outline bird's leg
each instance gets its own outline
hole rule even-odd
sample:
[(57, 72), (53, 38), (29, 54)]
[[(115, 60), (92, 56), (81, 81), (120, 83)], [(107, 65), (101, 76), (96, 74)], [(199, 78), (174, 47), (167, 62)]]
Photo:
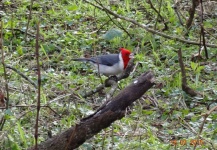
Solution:
[(97, 67), (98, 75), (101, 81), (101, 84), (103, 84), (103, 82), (102, 78), (100, 74), (99, 65), (98, 58), (97, 61)]

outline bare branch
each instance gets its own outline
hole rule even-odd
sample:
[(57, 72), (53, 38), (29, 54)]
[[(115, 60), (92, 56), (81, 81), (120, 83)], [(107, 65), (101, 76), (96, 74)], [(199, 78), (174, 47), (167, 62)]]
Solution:
[(180, 63), (180, 65), (182, 77), (182, 90), (186, 92), (188, 94), (192, 96), (196, 96), (197, 94), (194, 90), (189, 87), (188, 88), (187, 82), (185, 69), (184, 64), (182, 58), (182, 52), (180, 48), (178, 51), (179, 65)]
[(38, 126), (39, 116), (40, 106), (41, 88), (41, 74), (40, 70), (39, 55), (39, 28), (40, 30), (39, 25), (39, 21), (37, 24), (36, 42), (35, 46), (36, 56), (37, 65), (38, 83), (38, 89), (37, 104), (37, 113), (36, 118), (35, 133), (35, 149), (37, 150), (38, 148)]

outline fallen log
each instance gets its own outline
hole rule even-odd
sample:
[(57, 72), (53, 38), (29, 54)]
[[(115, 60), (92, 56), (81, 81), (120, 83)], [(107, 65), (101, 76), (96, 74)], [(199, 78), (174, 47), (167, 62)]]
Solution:
[[(78, 147), (82, 144), (88, 139), (92, 137), (98, 133), (103, 129), (108, 127), (115, 121), (120, 119), (124, 117), (126, 109), (129, 106), (135, 101), (138, 99), (148, 90), (154, 85), (154, 76), (152, 72), (148, 71), (140, 76), (128, 86), (119, 93), (118, 95), (111, 99), (101, 107), (93, 114), (85, 118), (81, 119), (80, 123), (55, 136), (50, 139), (39, 144), (38, 147), (39, 150), (69, 150), (74, 149)], [(33, 150), (34, 146), (28, 149)]]

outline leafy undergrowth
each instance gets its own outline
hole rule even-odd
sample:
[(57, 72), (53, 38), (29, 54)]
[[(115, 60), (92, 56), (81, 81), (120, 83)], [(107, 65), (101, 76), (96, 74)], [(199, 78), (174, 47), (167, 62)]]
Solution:
[[(212, 108), (217, 104), (217, 49), (208, 47), (209, 59), (196, 62), (192, 62), (192, 55), (198, 53), (198, 46), (185, 44), (172, 39), (167, 39), (150, 33), (131, 23), (113, 17), (81, 0), (73, 1), (51, 1), (41, 0), (33, 3), (31, 19), (29, 21), (28, 34), (25, 33), (29, 16), (29, 11), (31, 7), (30, 1), (24, 0), (16, 0), (12, 2), (5, 0), (1, 6), (1, 13), (3, 25), (4, 55), (6, 64), (18, 70), (31, 80), (37, 83), (37, 69), (35, 57), (35, 45), (36, 23), (40, 21), (40, 60), (42, 80), (41, 105), (39, 124), (39, 142), (48, 139), (51, 134), (55, 135), (76, 124), (82, 118), (92, 113), (105, 102), (103, 100), (108, 89), (85, 99), (81, 96), (101, 84), (101, 80), (88, 64), (77, 62), (72, 62), (72, 58), (118, 52), (118, 47), (125, 47), (133, 51), (136, 46), (140, 47), (134, 62), (139, 64), (130, 77), (121, 81), (115, 95), (141, 74), (148, 70), (153, 70), (157, 82), (162, 84), (163, 88), (152, 88), (129, 108), (124, 118), (115, 122), (108, 128), (103, 130), (78, 148), (81, 149), (175, 149), (187, 149), (193, 149), (196, 141), (200, 142), (195, 149), (217, 149), (217, 111), (212, 112), (205, 121), (202, 115)], [(34, 137), (36, 117), (37, 89), (28, 81), (11, 69), (7, 69), (7, 74), (9, 90), (9, 110), (1, 106), (0, 117), (6, 120), (0, 135), (0, 149), (25, 149), (34, 145)], [(114, 5), (104, 2), (105, 6), (109, 5), (111, 10), (121, 15), (135, 19), (142, 24), (146, 24), (151, 28), (155, 26), (157, 14), (151, 9), (149, 4), (142, 1), (124, 0)], [(194, 41), (199, 41), (200, 26), (195, 22), (199, 20), (197, 14), (193, 26), (186, 37), (186, 28), (180, 24), (172, 7), (173, 1), (167, 1), (162, 3), (161, 11), (162, 15), (168, 22), (168, 30), (164, 31), (167, 35), (182, 37)], [(179, 65), (177, 51), (181, 47), (189, 86), (200, 94), (195, 97), (191, 97), (181, 90), (182, 78)], [(216, 44), (216, 16), (204, 19), (204, 28), (210, 31), (206, 38), (209, 43)], [(6, 94), (3, 65), (0, 69), (1, 91)], [(163, 27), (162, 23), (157, 23), (156, 28), (160, 31)], [(158, 2), (154, 1), (155, 7), (159, 7)], [(198, 140), (198, 135), (201, 128), (203, 129)], [(182, 10), (185, 16), (187, 11)], [(103, 80), (107, 79), (102, 76)]]

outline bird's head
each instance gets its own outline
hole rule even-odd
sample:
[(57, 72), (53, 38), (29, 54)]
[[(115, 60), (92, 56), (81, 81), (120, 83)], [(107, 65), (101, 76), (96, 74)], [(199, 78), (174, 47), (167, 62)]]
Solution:
[(120, 52), (124, 63), (124, 69), (127, 67), (128, 63), (131, 58), (135, 58), (134, 57), (133, 53), (132, 53), (128, 50), (124, 48), (120, 48)]

